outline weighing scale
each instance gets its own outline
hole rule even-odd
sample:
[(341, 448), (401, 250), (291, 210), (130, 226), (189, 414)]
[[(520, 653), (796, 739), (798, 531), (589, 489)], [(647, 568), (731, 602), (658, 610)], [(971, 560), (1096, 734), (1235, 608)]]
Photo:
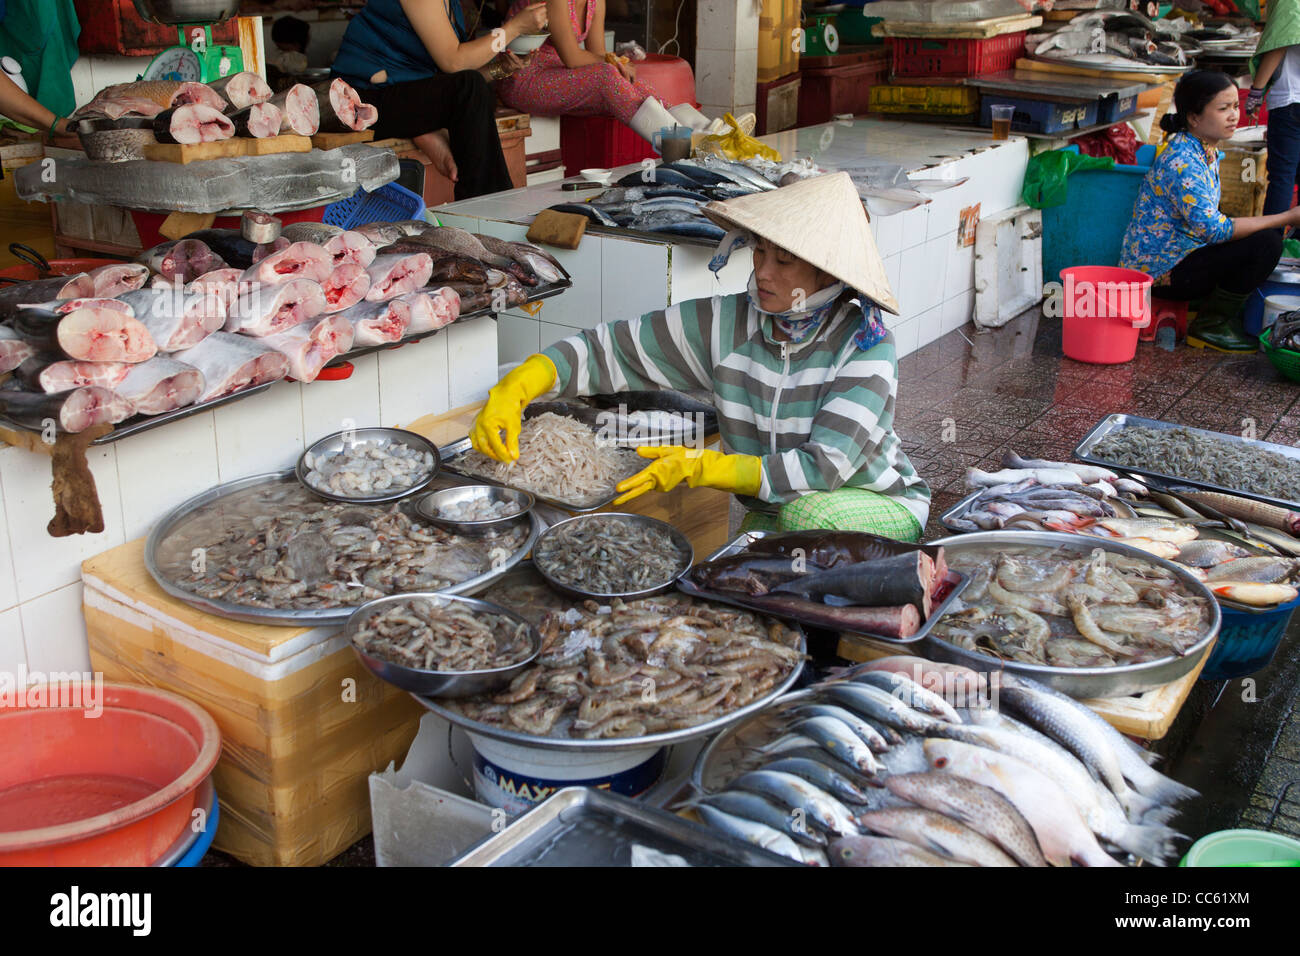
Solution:
[(215, 0), (209, 3), (169, 3), (158, 0), (134, 0), (134, 6), (143, 20), (177, 27), (179, 41), (177, 46), (166, 48), (151, 61), (140, 79), (147, 80), (170, 80), (208, 83), (244, 70), (241, 48), (213, 43), (211, 25), (236, 16), (240, 0)]

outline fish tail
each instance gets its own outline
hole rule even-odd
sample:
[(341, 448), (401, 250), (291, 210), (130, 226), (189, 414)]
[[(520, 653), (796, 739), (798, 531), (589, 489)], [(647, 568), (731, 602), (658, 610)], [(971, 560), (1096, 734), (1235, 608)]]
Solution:
[(1139, 819), (1132, 822), (1142, 825), (1162, 825), (1168, 823), (1180, 813), (1176, 807), (1157, 805), (1153, 803), (1146, 809), (1141, 811), (1137, 814)]
[(1142, 780), (1132, 781), (1134, 788), (1147, 797), (1160, 804), (1169, 805), (1184, 802), (1199, 796), (1197, 791), (1165, 776), (1151, 769), (1148, 773), (1141, 774)]
[(1180, 855), (1180, 842), (1188, 840), (1184, 835), (1162, 825), (1144, 825), (1129, 825), (1116, 837), (1116, 845), (1140, 858), (1145, 862), (1161, 866)]

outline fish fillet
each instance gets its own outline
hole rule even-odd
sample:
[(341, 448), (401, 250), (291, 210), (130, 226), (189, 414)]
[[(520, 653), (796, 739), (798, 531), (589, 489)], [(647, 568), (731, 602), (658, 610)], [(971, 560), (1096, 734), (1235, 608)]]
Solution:
[(240, 294), (228, 315), (225, 325), (225, 332), (241, 332), (253, 336), (272, 335), (324, 314), (326, 310), (325, 296), (320, 283), (307, 279), (290, 279), (277, 285), (253, 284), (242, 286)]
[(330, 313), (339, 312), (350, 308), (363, 300), (371, 285), (371, 277), (363, 266), (353, 263), (345, 263), (335, 267), (328, 277), (321, 283), (326, 302), (326, 311)]
[(432, 272), (433, 264), (430, 256), (422, 253), (407, 255), (380, 255), (367, 267), (371, 280), (371, 286), (365, 297), (369, 302), (381, 302), (420, 289), (428, 283)]
[(205, 387), (196, 402), (205, 402), (265, 383), (282, 379), (288, 374), (288, 358), (254, 338), (218, 331), (196, 346), (175, 354), (171, 357), (197, 369), (204, 375)]
[(280, 133), (291, 133), (308, 136), (316, 135), (320, 128), (320, 109), (315, 91), (306, 85), (298, 84), (276, 95), (269, 101), (283, 112)]
[(207, 105), (197, 103), (176, 107), (154, 116), (154, 134), (159, 143), (193, 144), (231, 139), (235, 134), (235, 125), (232, 120), (219, 110)]
[(265, 103), (273, 97), (273, 91), (263, 78), (255, 73), (246, 71), (233, 74), (212, 82), (208, 86), (224, 98), (229, 104), (226, 108), (226, 112), (234, 112), (245, 109), (250, 106)]
[(410, 307), (410, 321), (407, 334), (419, 333), (441, 329), (451, 324), (459, 317), (461, 300), (459, 295), (449, 287), (434, 290), (418, 291), (397, 298)]
[(397, 342), (405, 335), (410, 323), (411, 307), (398, 298), (385, 302), (363, 302), (340, 314), (350, 322), (354, 329), (353, 347), (365, 347)]

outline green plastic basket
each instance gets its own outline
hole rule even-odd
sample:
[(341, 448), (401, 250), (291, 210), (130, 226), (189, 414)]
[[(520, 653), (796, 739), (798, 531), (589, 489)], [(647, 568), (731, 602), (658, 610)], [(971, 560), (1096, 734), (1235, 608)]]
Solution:
[(1274, 347), (1271, 342), (1272, 326), (1259, 337), (1263, 350), (1271, 362), (1286, 379), (1293, 381), (1300, 382), (1300, 352)]

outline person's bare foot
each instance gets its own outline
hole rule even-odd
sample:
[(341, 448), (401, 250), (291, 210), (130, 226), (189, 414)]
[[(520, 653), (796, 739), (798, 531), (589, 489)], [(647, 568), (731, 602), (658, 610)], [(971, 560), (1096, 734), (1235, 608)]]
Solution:
[(425, 153), (436, 170), (454, 184), (458, 181), (458, 170), (452, 152), (446, 130), (438, 130), (413, 138), (414, 144)]

